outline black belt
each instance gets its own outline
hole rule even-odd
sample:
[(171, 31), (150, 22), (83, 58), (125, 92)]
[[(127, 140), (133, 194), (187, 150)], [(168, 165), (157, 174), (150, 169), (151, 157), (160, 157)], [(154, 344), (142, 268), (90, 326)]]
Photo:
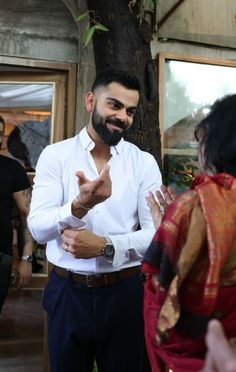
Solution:
[(136, 273), (141, 273), (140, 268), (140, 266), (138, 266), (127, 268), (124, 269), (119, 271), (99, 274), (86, 275), (73, 272), (57, 266), (54, 266), (54, 271), (60, 276), (66, 278), (71, 278), (72, 281), (81, 283), (87, 286), (88, 287), (100, 287), (109, 285), (114, 284), (118, 282), (123, 279), (127, 278)]

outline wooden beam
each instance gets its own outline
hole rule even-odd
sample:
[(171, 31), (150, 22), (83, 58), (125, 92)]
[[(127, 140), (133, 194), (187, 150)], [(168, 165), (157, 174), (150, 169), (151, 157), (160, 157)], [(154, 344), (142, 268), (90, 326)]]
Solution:
[(170, 9), (162, 18), (158, 23), (157, 26), (157, 32), (160, 28), (166, 21), (176, 10), (185, 0), (178, 0)]

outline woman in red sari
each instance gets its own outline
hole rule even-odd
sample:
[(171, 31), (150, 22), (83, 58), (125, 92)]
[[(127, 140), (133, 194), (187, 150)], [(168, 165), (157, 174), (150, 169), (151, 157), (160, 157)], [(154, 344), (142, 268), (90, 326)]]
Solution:
[[(142, 269), (147, 276), (144, 301), (145, 335), (148, 352), (153, 372), (168, 371), (179, 372), (200, 371), (203, 367), (206, 352), (205, 337), (208, 321), (213, 318), (217, 318), (222, 322), (227, 339), (236, 338), (236, 95), (231, 95), (216, 101), (207, 117), (198, 124), (195, 131), (195, 135), (199, 142), (199, 164), (203, 174), (195, 178), (190, 190), (180, 195), (168, 206), (162, 219), (161, 223), (145, 256)], [(147, 199), (153, 215), (156, 219), (160, 218), (160, 211), (153, 194), (150, 193)]]

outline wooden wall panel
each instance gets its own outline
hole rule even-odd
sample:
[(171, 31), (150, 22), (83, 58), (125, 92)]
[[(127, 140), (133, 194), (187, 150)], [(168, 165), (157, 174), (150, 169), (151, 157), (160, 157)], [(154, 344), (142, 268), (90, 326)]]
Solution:
[[(236, 31), (236, 0), (184, 0), (173, 13), (160, 27), (158, 31), (158, 39), (164, 38), (192, 42), (196, 42), (209, 45), (214, 45), (218, 46), (236, 48), (236, 43), (235, 39)], [(159, 0), (157, 10), (157, 22), (160, 22), (164, 16), (178, 1)]]

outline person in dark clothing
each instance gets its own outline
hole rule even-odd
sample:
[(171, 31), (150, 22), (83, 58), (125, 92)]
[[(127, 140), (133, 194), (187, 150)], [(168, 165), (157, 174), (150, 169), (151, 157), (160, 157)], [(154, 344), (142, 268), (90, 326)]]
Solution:
[[(12, 268), (12, 259), (13, 253), (12, 244), (13, 238), (12, 215), (12, 211), (15, 204), (18, 209), (20, 214), (23, 231), (24, 239), (23, 255), (22, 255), (18, 265), (15, 278), (16, 284), (19, 287), (26, 285), (30, 279), (32, 274), (32, 261), (33, 239), (28, 229), (26, 219), (29, 211), (31, 191), (31, 186), (25, 170), (16, 160), (7, 157), (0, 154), (0, 169), (1, 173), (0, 194), (0, 313), (4, 303), (10, 283)], [(0, 116), (0, 149), (1, 147), (5, 126), (4, 120)]]

